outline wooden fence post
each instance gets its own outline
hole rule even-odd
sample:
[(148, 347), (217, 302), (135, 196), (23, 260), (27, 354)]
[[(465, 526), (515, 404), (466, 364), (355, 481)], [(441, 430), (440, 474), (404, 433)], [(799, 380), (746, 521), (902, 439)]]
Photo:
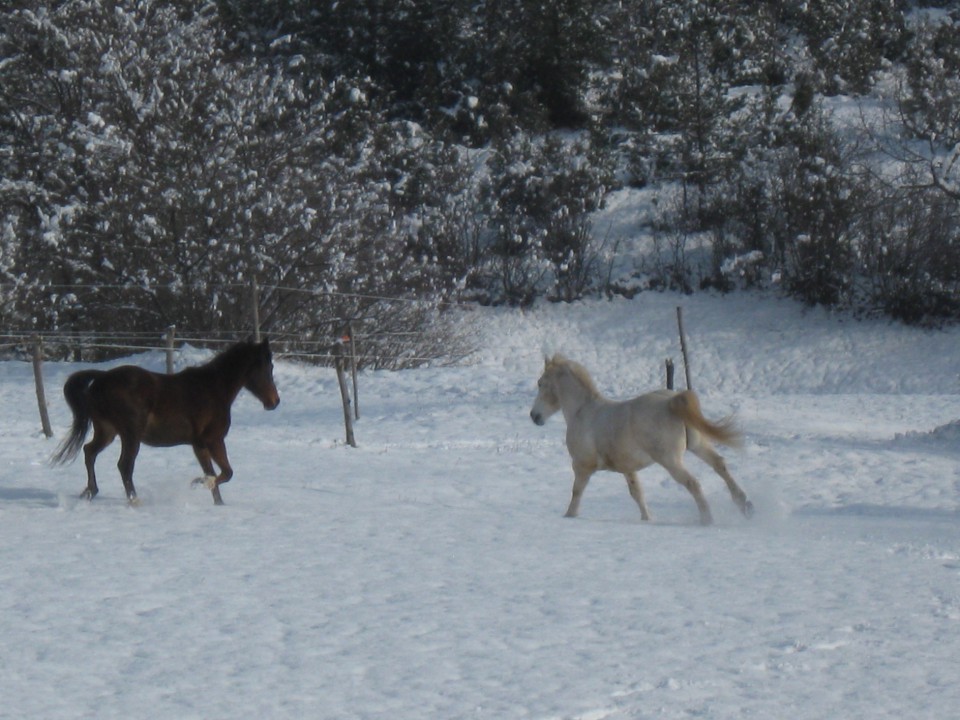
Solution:
[(166, 342), (166, 368), (167, 374), (174, 374), (174, 346), (176, 329), (176, 325), (170, 325), (167, 329), (165, 334)]
[(360, 419), (359, 409), (358, 392), (357, 367), (357, 362), (356, 345), (353, 322), (349, 322), (348, 328), (350, 347), (351, 370), (353, 387), (354, 415), (355, 419)]
[(259, 306), (259, 291), (256, 277), (251, 278), (251, 295), (252, 309), (253, 327), (254, 341), (259, 344), (261, 340)]
[(41, 337), (37, 336), (33, 338), (33, 366), (37, 397), (42, 427), (45, 436), (49, 438), (53, 436), (45, 395), (42, 373), (42, 364), (43, 354)]
[(350, 396), (345, 375), (344, 342), (341, 337), (334, 343), (333, 352), (336, 371), (343, 405), (344, 419), (346, 431), (346, 442), (352, 447), (357, 447), (353, 430), (352, 416), (350, 410)]
[(686, 384), (687, 390), (692, 390), (690, 366), (688, 355), (682, 315), (682, 307), (678, 306), (677, 311), (678, 328), (680, 337), (681, 349), (684, 365)]

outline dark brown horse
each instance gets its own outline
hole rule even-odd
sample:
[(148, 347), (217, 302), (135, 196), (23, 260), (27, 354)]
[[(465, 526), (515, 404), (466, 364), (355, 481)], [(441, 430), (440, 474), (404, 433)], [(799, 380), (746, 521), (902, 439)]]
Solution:
[[(53, 462), (64, 463), (76, 457), (92, 422), (94, 429), (92, 440), (83, 447), (87, 474), (87, 486), (80, 497), (91, 499), (99, 493), (94, 468), (97, 455), (119, 435), (122, 445), (118, 466), (128, 501), (136, 503), (136, 493), (133, 482), (134, 464), (142, 443), (159, 447), (191, 444), (205, 476), (193, 482), (204, 483), (211, 489), (215, 504), (223, 504), (219, 486), (231, 479), (233, 472), (228, 460), (224, 440), (231, 423), (231, 405), (243, 387), (250, 390), (269, 411), (277, 407), (280, 400), (273, 378), (272, 354), (267, 340), (261, 343), (243, 342), (232, 345), (204, 365), (188, 368), (175, 374), (165, 375), (128, 365), (105, 371), (87, 370), (72, 374), (65, 383), (64, 394), (74, 418), (71, 431), (54, 456)], [(219, 466), (220, 473), (216, 474), (213, 462)]]

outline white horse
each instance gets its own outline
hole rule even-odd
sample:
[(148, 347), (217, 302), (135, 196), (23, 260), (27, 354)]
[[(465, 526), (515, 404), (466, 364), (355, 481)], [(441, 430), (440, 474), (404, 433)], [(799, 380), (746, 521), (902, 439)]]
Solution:
[(577, 515), (582, 494), (592, 474), (599, 469), (623, 473), (630, 492), (640, 509), (642, 520), (647, 521), (650, 516), (636, 472), (654, 462), (663, 466), (673, 478), (691, 493), (699, 509), (701, 523), (705, 525), (712, 523), (711, 512), (696, 478), (683, 465), (684, 450), (689, 450), (711, 466), (725, 480), (734, 501), (745, 516), (751, 517), (754, 508), (728, 471), (723, 458), (712, 448), (711, 440), (730, 446), (740, 445), (740, 434), (729, 419), (716, 423), (705, 420), (697, 396), (691, 391), (658, 390), (620, 403), (604, 398), (583, 366), (560, 355), (545, 360), (544, 371), (538, 382), (538, 394), (530, 414), (534, 423), (541, 425), (558, 410), (562, 410), (567, 425), (566, 442), (572, 461), (574, 476), (572, 497), (565, 516), (573, 518)]

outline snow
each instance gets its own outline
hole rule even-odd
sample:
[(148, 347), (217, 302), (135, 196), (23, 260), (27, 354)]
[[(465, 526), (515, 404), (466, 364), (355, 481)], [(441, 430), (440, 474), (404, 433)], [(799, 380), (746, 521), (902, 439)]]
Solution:
[[(955, 668), (960, 652), (960, 330), (925, 331), (877, 321), (856, 321), (759, 295), (695, 296), (643, 293), (637, 299), (471, 312), (481, 350), (460, 367), (361, 373), (356, 449), (345, 445), (335, 375), (280, 357), (275, 370), (282, 406), (268, 413), (246, 392), (237, 400), (228, 448), (237, 475), (223, 490), (226, 507), (214, 507), (208, 492), (188, 485), (200, 472), (188, 448), (142, 450), (135, 475), (142, 506), (125, 504), (113, 447), (99, 458), (100, 495), (92, 503), (75, 499), (84, 484), (82, 464), (51, 468), (46, 461), (57, 443), (40, 434), (30, 365), (0, 362), (0, 718), (513, 718), (603, 720), (635, 718), (947, 718), (960, 704)], [(599, 473), (585, 492), (579, 519), (563, 519), (572, 481), (559, 415), (540, 429), (528, 417), (545, 351), (560, 350), (587, 365), (604, 394), (622, 398), (663, 384), (663, 359), (673, 356), (682, 381), (675, 307), (683, 304), (693, 381), (710, 418), (734, 412), (747, 433), (744, 450), (725, 452), (729, 467), (758, 508), (752, 521), (740, 517), (719, 478), (691, 457), (718, 522), (700, 528), (693, 500), (658, 467), (640, 473), (654, 520), (645, 525), (618, 475)], [(49, 362), (44, 368), (53, 426), (63, 435), (71, 422), (58, 388), (77, 364)], [(146, 353), (131, 360), (162, 370), (162, 354)], [(200, 362), (206, 355), (189, 349), (180, 363)]]

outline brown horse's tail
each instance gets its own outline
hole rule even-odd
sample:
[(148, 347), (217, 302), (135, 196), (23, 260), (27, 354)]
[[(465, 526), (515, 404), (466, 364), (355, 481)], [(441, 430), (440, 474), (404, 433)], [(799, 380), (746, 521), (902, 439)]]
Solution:
[(73, 414), (73, 423), (70, 433), (63, 441), (51, 459), (51, 463), (62, 464), (73, 460), (79, 452), (91, 424), (91, 418), (87, 390), (94, 379), (103, 374), (103, 371), (89, 370), (75, 373), (70, 376), (64, 386), (64, 396)]
[(668, 406), (671, 412), (682, 420), (688, 427), (692, 427), (708, 438), (724, 445), (732, 447), (739, 447), (742, 443), (742, 435), (731, 417), (726, 418), (718, 422), (712, 422), (703, 417), (698, 397), (693, 391), (688, 390), (679, 393), (670, 400)]

